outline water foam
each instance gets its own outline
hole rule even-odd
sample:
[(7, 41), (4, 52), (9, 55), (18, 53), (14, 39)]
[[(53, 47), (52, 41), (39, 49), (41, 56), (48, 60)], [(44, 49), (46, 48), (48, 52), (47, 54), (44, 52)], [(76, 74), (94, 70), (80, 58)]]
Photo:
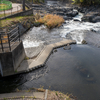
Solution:
[(66, 38), (69, 33), (70, 35), (70, 37), (75, 40), (76, 40), (78, 44), (80, 44), (84, 38), (84, 34), (86, 33), (83, 33), (87, 30), (88, 31), (92, 31), (93, 30), (98, 33), (100, 33), (100, 22), (96, 23), (85, 22), (81, 22), (77, 21), (77, 22), (72, 20), (70, 21), (66, 21), (66, 24), (64, 24), (63, 28), (62, 28), (60, 33), (61, 37)]

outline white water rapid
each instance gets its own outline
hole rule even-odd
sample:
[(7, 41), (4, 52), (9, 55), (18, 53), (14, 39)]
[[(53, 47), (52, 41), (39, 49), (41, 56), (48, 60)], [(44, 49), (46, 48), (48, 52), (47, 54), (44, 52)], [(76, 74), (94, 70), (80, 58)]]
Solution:
[[(78, 16), (77, 14), (77, 16), (72, 19), (74, 20), (65, 21), (65, 23), (59, 28), (55, 28), (51, 30), (47, 29), (46, 26), (43, 25), (39, 27), (34, 27), (27, 32), (27, 33), (22, 36), (22, 39), (24, 47), (26, 51), (27, 56), (28, 55), (32, 55), (33, 51), (33, 47), (34, 48), (36, 49), (34, 50), (38, 50), (37, 55), (41, 50), (45, 45), (46, 45), (60, 41), (64, 38), (69, 39), (76, 40), (77, 44), (81, 44), (82, 41), (85, 40), (87, 41), (87, 43), (95, 45), (98, 47), (100, 47), (100, 22), (96, 23), (84, 22), (81, 21), (81, 19), (83, 15), (80, 12)], [(35, 51), (33, 52), (37, 53)]]

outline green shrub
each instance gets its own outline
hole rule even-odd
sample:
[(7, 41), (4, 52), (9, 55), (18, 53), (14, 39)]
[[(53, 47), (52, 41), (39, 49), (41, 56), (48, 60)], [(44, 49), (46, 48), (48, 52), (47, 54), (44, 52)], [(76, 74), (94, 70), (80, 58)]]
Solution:
[(85, 4), (89, 5), (100, 4), (100, 0), (71, 0), (75, 2), (73, 3), (79, 3), (84, 5)]
[(12, 8), (12, 3), (9, 1), (4, 0), (0, 0), (0, 11), (5, 10), (7, 10)]

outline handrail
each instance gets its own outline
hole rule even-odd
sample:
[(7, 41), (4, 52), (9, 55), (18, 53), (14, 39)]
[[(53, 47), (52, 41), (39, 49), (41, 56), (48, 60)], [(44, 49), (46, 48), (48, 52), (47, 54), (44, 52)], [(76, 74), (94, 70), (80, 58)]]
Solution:
[(12, 30), (7, 33), (8, 34), (12, 33), (14, 31), (18, 28), (18, 26), (16, 27)]
[[(20, 38), (19, 27), (18, 26), (16, 27), (9, 32), (8, 33), (1, 31), (0, 34), (0, 46), (1, 48), (0, 49), (3, 49), (0, 51), (5, 52), (5, 48), (8, 48), (10, 52), (12, 49), (12, 47), (17, 41), (18, 43), (18, 39), (20, 43)], [(3, 37), (6, 36), (8, 37)], [(8, 47), (7, 45), (8, 43)]]
[(12, 42), (20, 35), (18, 35), (11, 40), (9, 41)]
[(16, 34), (17, 32), (18, 34), (18, 30), (11, 35), (10, 35), (9, 39), (10, 38)]

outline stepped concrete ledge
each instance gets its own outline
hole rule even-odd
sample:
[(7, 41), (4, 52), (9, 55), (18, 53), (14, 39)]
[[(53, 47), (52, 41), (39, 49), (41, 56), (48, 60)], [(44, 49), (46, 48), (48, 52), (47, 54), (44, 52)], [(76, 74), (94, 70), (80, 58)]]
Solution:
[[(17, 99), (15, 98), (19, 98), (18, 100), (23, 100), (21, 99), (20, 98), (23, 98), (23, 99), (24, 100), (24, 98), (31, 98), (37, 99), (40, 100), (44, 100), (44, 98), (46, 94), (45, 92), (16, 92), (14, 93), (10, 93), (0, 94), (0, 100), (9, 100), (7, 99), (11, 100), (12, 97), (13, 99), (14, 100), (14, 98)], [(25, 99), (27, 100), (28, 100), (30, 99)]]
[(38, 56), (33, 60), (34, 59), (25, 60), (21, 63), (17, 70), (15, 74), (26, 72), (28, 72), (35, 69), (43, 66), (43, 64), (44, 66), (46, 62), (51, 53), (52, 53), (53, 49), (58, 48), (64, 46), (68, 44), (74, 44), (77, 42), (75, 40), (71, 40), (63, 39), (62, 41), (52, 44), (48, 45), (42, 49), (42, 50)]

